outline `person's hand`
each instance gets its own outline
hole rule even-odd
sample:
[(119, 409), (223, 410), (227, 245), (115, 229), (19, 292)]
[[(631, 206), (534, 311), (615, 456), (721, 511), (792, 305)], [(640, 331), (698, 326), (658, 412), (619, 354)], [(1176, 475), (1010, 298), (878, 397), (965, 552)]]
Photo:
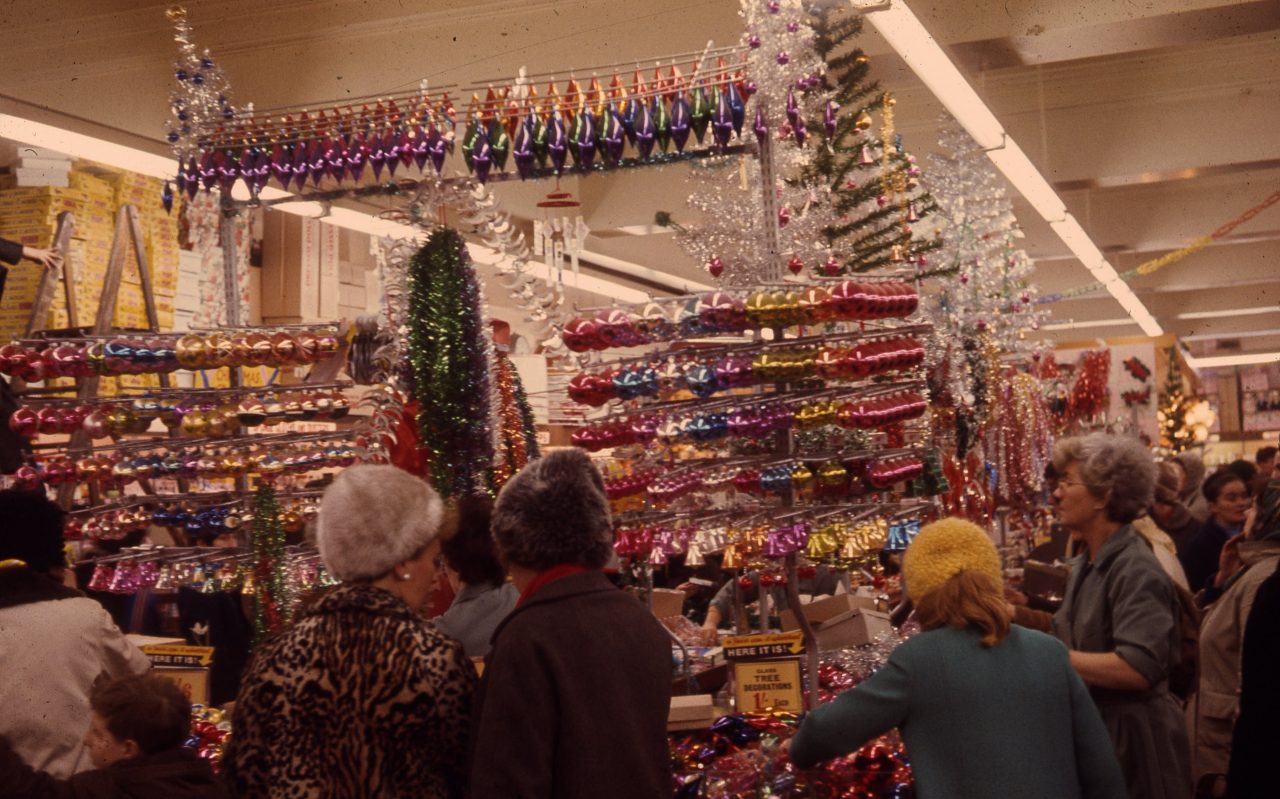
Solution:
[(25, 246), (23, 248), (23, 257), (28, 260), (41, 264), (45, 269), (56, 269), (61, 267), (63, 259), (62, 253), (57, 248), (47, 249), (36, 248)]
[(1220, 553), (1218, 570), (1214, 582), (1215, 587), (1221, 588), (1230, 577), (1243, 566), (1239, 553), (1239, 546), (1245, 540), (1245, 536), (1242, 532), (1228, 540), (1224, 545)]

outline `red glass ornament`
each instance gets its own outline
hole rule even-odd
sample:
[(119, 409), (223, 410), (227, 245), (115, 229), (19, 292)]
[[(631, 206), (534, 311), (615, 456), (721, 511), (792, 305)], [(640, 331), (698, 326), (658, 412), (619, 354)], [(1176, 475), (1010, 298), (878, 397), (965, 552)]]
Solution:
[(725, 268), (722, 260), (717, 256), (713, 256), (708, 262), (707, 269), (713, 278), (719, 278), (723, 273)]

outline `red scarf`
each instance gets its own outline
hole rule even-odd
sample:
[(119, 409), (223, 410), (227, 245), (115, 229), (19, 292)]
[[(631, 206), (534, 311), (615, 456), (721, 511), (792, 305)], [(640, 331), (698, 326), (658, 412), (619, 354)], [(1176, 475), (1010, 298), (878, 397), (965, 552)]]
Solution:
[(543, 587), (561, 578), (581, 572), (588, 571), (587, 567), (575, 564), (561, 564), (546, 570), (535, 576), (521, 594), (516, 604), (517, 608), (522, 606), (531, 596)]

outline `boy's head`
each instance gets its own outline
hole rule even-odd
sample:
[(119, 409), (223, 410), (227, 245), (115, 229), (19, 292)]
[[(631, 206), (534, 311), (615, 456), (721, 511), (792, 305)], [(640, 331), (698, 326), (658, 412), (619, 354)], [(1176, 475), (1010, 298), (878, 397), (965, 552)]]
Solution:
[(180, 746), (189, 737), (191, 709), (190, 702), (174, 682), (154, 673), (106, 682), (95, 687), (90, 696), (92, 719), (84, 740), (95, 768), (105, 768), (117, 762), (147, 754), (153, 754)]

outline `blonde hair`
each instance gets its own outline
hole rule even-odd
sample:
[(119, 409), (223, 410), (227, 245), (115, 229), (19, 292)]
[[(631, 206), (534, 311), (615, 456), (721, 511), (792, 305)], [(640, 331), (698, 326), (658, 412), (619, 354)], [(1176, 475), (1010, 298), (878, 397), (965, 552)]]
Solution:
[(915, 600), (915, 613), (923, 629), (927, 631), (949, 625), (958, 629), (975, 628), (983, 634), (981, 641), (984, 646), (991, 647), (1003, 641), (1010, 632), (1011, 615), (999, 584), (984, 572), (966, 568), (952, 576), (941, 585)]

